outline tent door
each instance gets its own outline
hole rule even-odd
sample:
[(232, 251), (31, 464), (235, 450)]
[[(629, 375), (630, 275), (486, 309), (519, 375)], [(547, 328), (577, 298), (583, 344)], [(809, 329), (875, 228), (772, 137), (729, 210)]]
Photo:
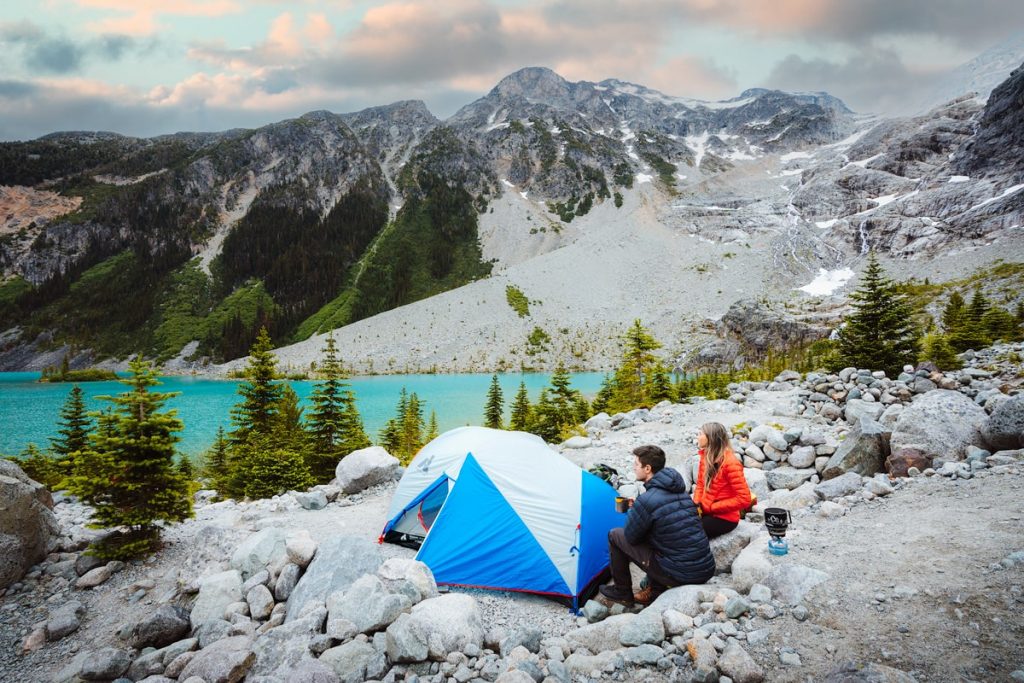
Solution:
[(447, 499), (450, 489), (450, 478), (443, 473), (436, 481), (426, 488), (403, 509), (385, 528), (380, 540), (412, 548), (418, 550)]

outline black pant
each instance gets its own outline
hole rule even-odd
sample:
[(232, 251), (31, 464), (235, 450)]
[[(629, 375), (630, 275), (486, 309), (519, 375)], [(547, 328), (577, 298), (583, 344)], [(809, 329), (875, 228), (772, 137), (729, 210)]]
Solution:
[(704, 514), (701, 519), (704, 530), (709, 539), (731, 532), (738, 526), (738, 522), (733, 522), (710, 515)]
[(632, 580), (629, 567), (631, 561), (635, 563), (646, 572), (653, 588), (659, 592), (669, 587), (680, 585), (678, 581), (667, 575), (657, 562), (654, 549), (650, 545), (644, 544), (633, 545), (625, 537), (623, 527), (612, 529), (609, 533), (610, 569), (615, 586), (627, 588), (632, 592)]

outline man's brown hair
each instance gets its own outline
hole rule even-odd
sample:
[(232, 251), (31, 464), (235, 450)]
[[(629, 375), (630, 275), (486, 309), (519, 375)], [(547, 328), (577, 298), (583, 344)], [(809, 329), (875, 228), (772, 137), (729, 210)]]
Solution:
[(632, 451), (642, 466), (650, 466), (653, 475), (665, 467), (666, 461), (666, 457), (664, 452), (660, 447), (653, 445), (643, 445), (636, 448)]

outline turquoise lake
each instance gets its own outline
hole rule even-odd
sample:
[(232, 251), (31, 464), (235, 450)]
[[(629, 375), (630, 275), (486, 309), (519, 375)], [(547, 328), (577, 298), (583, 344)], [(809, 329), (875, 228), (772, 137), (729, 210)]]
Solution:
[[(347, 380), (356, 394), (358, 407), (371, 440), (376, 440), (377, 433), (394, 414), (401, 389), (415, 393), (426, 402), (424, 416), (428, 420), (431, 410), (436, 411), (440, 431), (483, 422), (483, 411), (491, 374), (356, 376)], [(16, 455), (30, 442), (45, 448), (55, 433), (59, 411), (73, 385), (65, 383), (38, 383), (39, 372), (0, 373), (0, 454)], [(164, 377), (158, 391), (182, 393), (168, 402), (168, 407), (175, 408), (185, 425), (178, 448), (183, 453), (194, 455), (201, 453), (212, 443), (219, 426), (230, 430), (230, 409), (238, 402), (237, 386), (240, 381), (190, 377)], [(521, 382), (525, 382), (532, 402), (536, 400), (542, 388), (549, 384), (550, 375), (539, 373), (498, 375), (504, 394), (507, 417), (510, 404)], [(98, 410), (110, 404), (96, 397), (124, 392), (127, 387), (117, 381), (81, 383), (88, 410)], [(603, 373), (580, 373), (572, 376), (572, 386), (591, 398), (596, 394), (603, 378)], [(315, 381), (290, 381), (305, 407)]]

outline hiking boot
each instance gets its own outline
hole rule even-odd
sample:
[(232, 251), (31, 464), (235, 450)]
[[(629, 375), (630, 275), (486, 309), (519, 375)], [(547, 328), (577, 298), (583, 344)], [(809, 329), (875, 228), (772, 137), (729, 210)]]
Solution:
[(649, 605), (660, 595), (660, 591), (656, 591), (652, 586), (648, 585), (640, 590), (640, 591), (634, 594), (633, 598), (635, 602), (645, 605)]
[(599, 592), (602, 597), (609, 601), (627, 606), (632, 606), (634, 602), (632, 591), (626, 588), (607, 584), (599, 586)]

